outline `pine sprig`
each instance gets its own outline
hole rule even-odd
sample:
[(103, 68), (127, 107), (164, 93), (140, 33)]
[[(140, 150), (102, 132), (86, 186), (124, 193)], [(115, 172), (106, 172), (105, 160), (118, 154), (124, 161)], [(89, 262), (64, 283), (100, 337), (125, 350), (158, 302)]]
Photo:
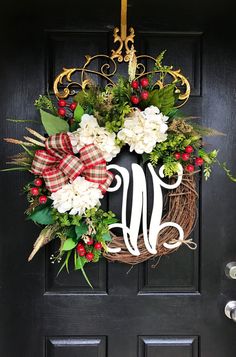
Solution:
[(45, 95), (40, 95), (38, 99), (35, 100), (34, 104), (37, 109), (40, 110), (40, 109), (43, 110), (49, 111), (51, 114), (56, 115), (57, 115), (57, 109), (54, 105), (50, 97)]

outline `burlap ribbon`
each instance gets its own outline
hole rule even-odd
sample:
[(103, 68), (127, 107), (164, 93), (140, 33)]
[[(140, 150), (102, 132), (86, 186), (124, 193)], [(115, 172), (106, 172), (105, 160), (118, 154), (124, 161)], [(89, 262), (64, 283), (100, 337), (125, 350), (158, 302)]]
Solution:
[(99, 187), (103, 193), (105, 193), (113, 180), (113, 174), (106, 169), (106, 162), (103, 157), (102, 152), (93, 144), (87, 145), (82, 148), (79, 153), (79, 157), (74, 155), (69, 137), (66, 133), (61, 133), (59, 134), (53, 135), (46, 139), (45, 144), (45, 150), (37, 150), (32, 163), (31, 171), (35, 174), (43, 177), (46, 186), (49, 191), (54, 192), (60, 189), (65, 184), (74, 180), (79, 176), (83, 176), (87, 180), (99, 184)]

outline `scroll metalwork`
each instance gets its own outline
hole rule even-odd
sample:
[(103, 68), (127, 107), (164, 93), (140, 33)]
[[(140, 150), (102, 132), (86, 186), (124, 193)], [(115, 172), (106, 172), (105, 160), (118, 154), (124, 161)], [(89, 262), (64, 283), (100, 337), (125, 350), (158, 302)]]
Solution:
[[(140, 55), (136, 56), (136, 51), (134, 47), (134, 42), (135, 32), (132, 26), (129, 30), (129, 34), (127, 34), (127, 0), (121, 0), (121, 31), (117, 26), (114, 30), (114, 44), (118, 44), (117, 49), (112, 49), (110, 56), (105, 54), (99, 54), (92, 56), (89, 55), (85, 56), (85, 62), (82, 67), (70, 68), (63, 68), (63, 70), (56, 78), (54, 82), (53, 89), (55, 94), (58, 99), (63, 99), (76, 94), (79, 90), (83, 90), (89, 85), (94, 84), (93, 79), (95, 75), (106, 82), (104, 83), (110, 85), (115, 85), (119, 69), (118, 65), (124, 62), (129, 63), (129, 73), (131, 69), (133, 78), (138, 78), (150, 75), (155, 76), (155, 85), (161, 88), (170, 83), (176, 83), (176, 93), (179, 93), (177, 107), (184, 105), (190, 96), (190, 85), (188, 79), (181, 73), (180, 69), (175, 70), (171, 67), (163, 66), (158, 67), (156, 58), (148, 55)], [(131, 66), (135, 63), (135, 69)], [(150, 62), (152, 65), (152, 69), (150, 69)]]

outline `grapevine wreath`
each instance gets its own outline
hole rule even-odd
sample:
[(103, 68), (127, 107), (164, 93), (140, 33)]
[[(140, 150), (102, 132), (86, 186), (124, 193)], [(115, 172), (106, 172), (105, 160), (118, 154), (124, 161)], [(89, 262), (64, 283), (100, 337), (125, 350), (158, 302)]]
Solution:
[[(29, 171), (32, 175), (31, 181), (26, 184), (24, 189), (29, 205), (25, 213), (28, 219), (43, 227), (29, 257), (30, 261), (40, 248), (57, 237), (60, 242), (57, 252), (50, 257), (51, 261), (61, 263), (60, 272), (64, 267), (69, 270), (69, 261), (73, 262), (75, 270), (81, 270), (87, 281), (90, 284), (84, 268), (86, 264), (96, 263), (104, 256), (107, 260), (136, 264), (151, 258), (171, 253), (184, 243), (195, 249), (195, 244), (189, 237), (196, 220), (196, 207), (197, 195), (195, 182), (198, 172), (202, 172), (206, 180), (210, 177), (212, 164), (219, 163), (216, 150), (208, 151), (202, 140), (204, 136), (221, 134), (214, 130), (200, 126), (197, 122), (197, 118), (186, 117), (177, 106), (181, 95), (179, 88), (181, 76), (177, 76), (171, 83), (165, 83), (166, 76), (171, 73), (171, 68), (162, 64), (164, 52), (157, 57), (153, 69), (146, 74), (138, 74), (137, 59), (134, 52), (130, 57), (127, 78), (119, 77), (114, 85), (109, 84), (101, 89), (88, 75), (83, 81), (79, 92), (64, 90), (64, 98), (56, 93), (56, 98), (40, 95), (34, 104), (40, 113), (42, 128), (40, 132), (27, 127), (26, 129), (33, 137), (25, 136), (24, 141), (6, 137), (7, 142), (19, 145), (22, 151), (10, 159), (12, 167), (5, 170)], [(150, 165), (155, 168), (162, 166), (162, 174), (164, 182), (175, 182), (181, 175), (181, 183), (175, 188), (168, 191), (165, 201), (165, 212), (161, 223), (172, 221), (181, 226), (184, 233), (181, 243), (177, 245), (179, 232), (174, 226), (163, 227), (158, 234), (156, 253), (152, 254), (145, 244), (144, 233), (139, 234), (137, 244), (139, 254), (131, 254), (122, 236), (117, 236), (110, 229), (118, 220), (113, 212), (101, 209), (100, 204), (107, 191), (112, 191), (117, 180), (112, 169), (111, 161), (118, 156), (125, 145), (132, 152), (138, 154), (141, 166)], [(235, 180), (224, 164), (220, 164), (231, 179)], [(160, 76), (159, 81), (154, 77), (158, 72)]]

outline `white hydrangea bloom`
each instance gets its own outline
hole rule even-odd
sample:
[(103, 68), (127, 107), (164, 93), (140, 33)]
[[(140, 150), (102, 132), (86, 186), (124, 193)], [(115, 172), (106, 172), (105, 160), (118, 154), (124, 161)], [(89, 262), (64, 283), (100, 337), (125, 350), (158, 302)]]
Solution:
[(117, 134), (118, 138), (126, 143), (130, 146), (130, 151), (134, 151), (138, 153), (138, 154), (149, 153), (152, 151), (156, 144), (164, 141), (167, 139), (167, 135), (168, 125), (165, 123), (168, 121), (168, 117), (163, 115), (158, 108), (154, 106), (150, 106), (143, 111), (136, 110), (132, 115), (127, 117), (124, 122), (124, 126)]
[(76, 131), (72, 133), (68, 133), (70, 138), (74, 153), (78, 153), (80, 149), (86, 145), (90, 144), (94, 144), (100, 149), (102, 153), (104, 158), (107, 162), (112, 160), (120, 151), (120, 148), (115, 142), (116, 135), (107, 131), (104, 127), (100, 127), (98, 123), (96, 118), (92, 115), (84, 114), (81, 119), (80, 126)]
[(77, 214), (82, 215), (86, 209), (90, 209), (100, 204), (100, 200), (103, 196), (100, 189), (98, 188), (98, 184), (87, 181), (84, 177), (79, 176), (71, 183), (66, 184), (59, 190), (51, 194), (51, 198), (53, 201), (53, 205), (60, 213), (64, 213), (69, 211), (70, 214), (75, 215)]

